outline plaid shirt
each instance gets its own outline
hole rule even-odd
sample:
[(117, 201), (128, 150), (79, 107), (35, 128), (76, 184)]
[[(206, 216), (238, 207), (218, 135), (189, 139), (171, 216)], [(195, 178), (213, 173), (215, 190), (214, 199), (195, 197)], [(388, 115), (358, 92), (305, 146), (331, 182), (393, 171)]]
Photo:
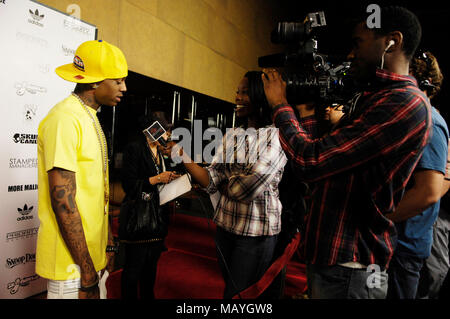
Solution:
[[(281, 179), (287, 158), (280, 144), (278, 129), (272, 126), (254, 130), (255, 134), (245, 137), (242, 129), (230, 130), (224, 137), (222, 144), (208, 169), (210, 183), (205, 191), (212, 194), (219, 190), (221, 195), (215, 211), (214, 222), (219, 226), (228, 231), (238, 235), (249, 236), (270, 236), (278, 234), (281, 229), (281, 214), (282, 206), (279, 198), (278, 185)], [(234, 157), (234, 163), (230, 164), (230, 157)]]
[(274, 108), (274, 122), (280, 129), (281, 144), (288, 157), (293, 160), (298, 175), (303, 177), (308, 182), (313, 182), (312, 201), (309, 213), (305, 217), (305, 224), (302, 233), (303, 242), (301, 250), (308, 264), (332, 265), (350, 262), (358, 262), (365, 265), (376, 264), (382, 269), (387, 268), (396, 244), (396, 232), (394, 224), (384, 215), (393, 211), (403, 195), (406, 184), (412, 173), (427, 141), (431, 124), (431, 107), (428, 100), (418, 88), (416, 80), (412, 77), (399, 75), (383, 70), (376, 70), (376, 80), (368, 90), (362, 93), (351, 115), (343, 117), (337, 129), (327, 136), (317, 139), (312, 139), (295, 118), (292, 108), (288, 105), (280, 105)]

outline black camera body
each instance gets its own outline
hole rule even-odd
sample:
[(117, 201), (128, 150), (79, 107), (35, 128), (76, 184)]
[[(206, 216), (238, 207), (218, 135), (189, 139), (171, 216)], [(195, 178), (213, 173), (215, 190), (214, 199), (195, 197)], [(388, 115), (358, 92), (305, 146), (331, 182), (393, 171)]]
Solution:
[(258, 62), (259, 67), (276, 67), (283, 68), (282, 76), (287, 85), (286, 89), (287, 99), (290, 104), (295, 105), (308, 102), (314, 102), (319, 105), (325, 105), (335, 103), (343, 104), (348, 100), (351, 95), (351, 81), (347, 75), (347, 71), (350, 67), (350, 62), (343, 62), (343, 57), (325, 55), (318, 52), (318, 42), (315, 34), (317, 29), (326, 26), (325, 15), (323, 11), (308, 14), (303, 22), (279, 22), (271, 34), (271, 40), (273, 43), (296, 44), (295, 51), (259, 57)]

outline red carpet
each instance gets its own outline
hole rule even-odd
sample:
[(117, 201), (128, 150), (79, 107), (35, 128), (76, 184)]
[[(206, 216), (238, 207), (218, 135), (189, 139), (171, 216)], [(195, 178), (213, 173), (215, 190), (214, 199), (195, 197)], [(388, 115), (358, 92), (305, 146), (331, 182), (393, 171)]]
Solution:
[[(158, 264), (158, 269), (155, 287), (155, 298), (160, 299), (222, 299), (224, 284), (217, 261), (214, 239), (215, 229), (215, 223), (205, 218), (191, 216), (183, 214), (173, 214), (166, 242), (168, 250), (162, 254)], [(281, 258), (272, 265), (260, 281), (240, 294), (244, 298), (253, 298), (269, 285), (273, 277), (282, 267), (286, 260), (292, 260), (288, 263), (285, 286), (285, 297), (289, 297), (303, 292), (306, 286), (305, 267), (295, 260), (298, 237), (286, 249), (284, 260)], [(121, 269), (110, 275), (107, 282), (108, 298), (113, 299), (120, 299), (120, 281)]]

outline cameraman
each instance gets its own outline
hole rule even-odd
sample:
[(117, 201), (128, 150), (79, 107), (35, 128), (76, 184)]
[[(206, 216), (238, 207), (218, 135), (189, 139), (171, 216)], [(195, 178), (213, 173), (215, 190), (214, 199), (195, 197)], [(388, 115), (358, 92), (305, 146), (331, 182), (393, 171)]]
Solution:
[(305, 219), (303, 254), (306, 259), (309, 294), (311, 298), (385, 298), (387, 291), (387, 270), (396, 244), (395, 224), (384, 216), (394, 211), (403, 194), (405, 186), (428, 140), (431, 117), (431, 108), (427, 98), (420, 90), (415, 79), (409, 75), (409, 63), (420, 41), (421, 27), (417, 17), (407, 9), (400, 7), (386, 7), (381, 10), (382, 20), (381, 28), (369, 29), (366, 24), (366, 17), (361, 17), (353, 32), (353, 48), (348, 57), (352, 61), (351, 74), (363, 89), (353, 107), (353, 111), (342, 118), (338, 126), (330, 135), (317, 139), (312, 139), (295, 117), (293, 110), (286, 100), (286, 84), (274, 69), (264, 70), (263, 78), (267, 100), (273, 109), (274, 124), (279, 128), (281, 145), (289, 158), (293, 160), (297, 172), (308, 182), (314, 182), (312, 205)]

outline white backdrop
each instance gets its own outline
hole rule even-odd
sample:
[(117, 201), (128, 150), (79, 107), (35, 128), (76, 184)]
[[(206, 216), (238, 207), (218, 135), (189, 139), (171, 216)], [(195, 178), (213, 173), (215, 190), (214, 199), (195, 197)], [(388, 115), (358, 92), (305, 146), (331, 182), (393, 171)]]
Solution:
[(39, 123), (52, 106), (69, 95), (75, 85), (60, 78), (54, 72), (56, 67), (67, 63), (71, 63), (76, 49), (82, 42), (95, 39), (97, 31), (96, 27), (76, 19), (66, 14), (30, 0), (6, 0), (0, 2), (0, 133), (1, 150), (0, 156), (0, 298), (25, 298), (46, 290), (46, 281), (35, 275), (35, 256), (37, 233), (39, 225), (37, 201), (37, 130)]

